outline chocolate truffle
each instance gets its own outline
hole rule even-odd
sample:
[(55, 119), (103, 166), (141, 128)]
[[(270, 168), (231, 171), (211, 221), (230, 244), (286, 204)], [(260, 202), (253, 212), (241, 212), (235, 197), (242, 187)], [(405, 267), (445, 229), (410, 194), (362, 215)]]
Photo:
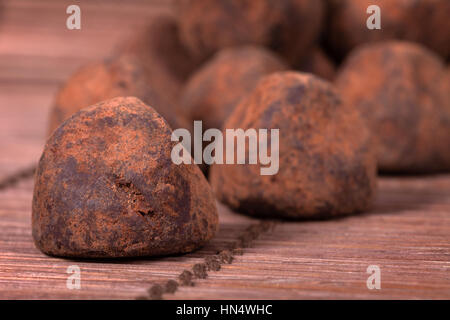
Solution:
[(443, 88), (444, 66), (442, 61), (437, 56), (427, 49), (417, 44), (397, 41), (372, 44), (367, 44), (355, 49), (344, 64), (336, 80), (336, 84), (347, 103), (361, 111), (373, 133), (377, 150), (378, 164), (380, 170), (386, 172), (426, 172), (442, 170), (450, 165), (443, 159), (448, 158), (450, 138), (449, 106), (448, 95)]
[[(210, 180), (218, 199), (239, 212), (262, 217), (268, 216), (299, 219), (306, 218), (321, 218), (355, 213), (365, 210), (370, 206), (375, 189), (376, 179), (376, 162), (370, 139), (370, 133), (357, 110), (342, 103), (340, 96), (331, 84), (312, 75), (293, 72), (280, 72), (264, 77), (250, 95), (242, 101), (230, 116), (224, 125), (224, 129), (279, 129), (279, 142), (271, 139), (272, 132), (267, 132), (269, 153), (279, 147), (279, 172), (273, 175), (262, 175), (261, 168), (267, 166), (261, 164), (261, 156), (256, 164), (212, 165), (210, 173)], [(246, 153), (250, 149), (247, 142)]]
[(162, 68), (164, 72), (172, 76), (180, 82), (184, 82), (188, 77), (199, 65), (201, 61), (192, 56), (180, 41), (179, 36), (179, 29), (175, 17), (165, 14), (161, 14), (152, 18), (150, 23), (124, 43), (119, 46), (116, 51), (119, 54), (134, 54), (143, 62), (148, 64), (152, 67)]
[(150, 68), (134, 55), (124, 54), (99, 62), (90, 64), (83, 67), (70, 78), (59, 91), (50, 113), (49, 134), (53, 132), (62, 122), (74, 113), (84, 108), (104, 100), (120, 96), (136, 96), (159, 112), (169, 123), (173, 129), (181, 127), (186, 128), (188, 124), (176, 101), (181, 86), (169, 75), (156, 67)]
[(171, 150), (175, 142), (171, 142), (171, 130), (165, 120), (150, 107), (133, 97), (112, 99), (81, 110), (63, 123), (48, 140), (39, 162), (36, 174), (32, 210), (32, 233), (36, 246), (46, 254), (65, 257), (102, 258), (130, 257), (162, 255), (189, 252), (204, 244), (213, 237), (218, 223), (218, 218), (212, 190), (198, 167), (194, 165), (175, 165), (171, 159)]
[(315, 47), (303, 58), (297, 66), (297, 69), (303, 72), (311, 73), (322, 78), (331, 81), (335, 78), (336, 68), (334, 64), (328, 57), (322, 49), (318, 47)]
[(261, 47), (253, 46), (240, 47), (224, 49), (220, 51), (207, 63), (192, 76), (186, 85), (181, 98), (181, 105), (191, 122), (195, 120), (202, 120), (204, 128), (221, 128), (224, 121), (234, 109), (242, 98), (246, 96), (256, 85), (260, 79), (264, 76), (274, 72), (283, 70), (287, 68), (280, 59), (269, 51)]
[[(450, 35), (450, 0), (424, 0), (404, 1), (382, 0), (333, 0), (330, 17), (329, 30), (330, 43), (336, 53), (342, 57), (348, 53), (354, 47), (365, 42), (398, 39), (418, 42), (430, 48), (444, 57), (450, 57), (450, 47), (449, 43)], [(367, 14), (367, 8), (371, 5), (378, 5), (381, 12), (381, 30), (368, 30), (366, 23), (371, 14)]]
[(216, 51), (225, 47), (249, 44), (262, 45), (278, 52), (286, 58), (289, 63), (293, 63), (299, 60), (316, 41), (321, 31), (324, 12), (324, 6), (322, 0), (226, 0), (211, 1), (207, 0), (181, 0), (179, 6), (179, 13), (181, 39), (196, 56), (210, 56)]

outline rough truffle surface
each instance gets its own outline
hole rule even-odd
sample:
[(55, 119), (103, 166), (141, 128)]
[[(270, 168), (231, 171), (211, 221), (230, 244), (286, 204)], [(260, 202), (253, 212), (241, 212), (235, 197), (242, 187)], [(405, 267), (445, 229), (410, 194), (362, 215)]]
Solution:
[(181, 105), (190, 120), (203, 120), (204, 127), (209, 128), (221, 128), (225, 120), (234, 109), (242, 98), (248, 95), (262, 77), (271, 73), (287, 69), (284, 63), (275, 55), (261, 47), (253, 46), (235, 47), (234, 48), (224, 49), (216, 54), (216, 56), (207, 63), (193, 75), (186, 85), (181, 98)]
[[(331, 9), (329, 30), (330, 36), (330, 42), (338, 55), (343, 56), (356, 46), (365, 42), (399, 39), (418, 42), (430, 48), (444, 57), (450, 57), (450, 47), (449, 43), (450, 35), (450, 1), (446, 0), (376, 0), (332, 0), (333, 5)], [(379, 5), (381, 12), (381, 30), (369, 30), (366, 25), (366, 21), (370, 15), (365, 12), (370, 5)]]
[(329, 83), (311, 75), (292, 72), (282, 72), (264, 77), (251, 95), (240, 103), (225, 124), (223, 128), (262, 129), (279, 129), (279, 172), (275, 175), (260, 176), (260, 165), (213, 165), (210, 174), (211, 183), (219, 199), (237, 211), (258, 216), (271, 216), (289, 218), (320, 218), (354, 213), (368, 209), (374, 193), (376, 170), (375, 157), (370, 144), (370, 135), (358, 112), (343, 104), (338, 94)]
[(373, 133), (378, 155), (379, 169), (385, 172), (429, 172), (450, 169), (450, 112), (448, 86), (445, 90), (444, 66), (439, 57), (420, 45), (404, 42), (389, 42), (365, 45), (355, 50), (344, 64), (335, 82), (346, 102), (361, 111)]
[(194, 165), (176, 165), (172, 163), (170, 154), (174, 142), (170, 141), (171, 131), (165, 120), (152, 109), (135, 98), (115, 98), (82, 110), (63, 123), (48, 140), (40, 160), (36, 174), (32, 210), (32, 231), (36, 246), (46, 254), (58, 256), (90, 258), (104, 258), (150, 256), (188, 252), (204, 244), (214, 235), (218, 221), (214, 198), (211, 189), (198, 167)]
[(66, 119), (76, 112), (101, 101), (121, 96), (136, 96), (155, 109), (167, 120), (173, 129), (181, 127), (187, 128), (183, 113), (178, 110), (176, 100), (181, 86), (167, 73), (154, 68), (150, 68), (134, 55), (124, 54), (103, 61), (87, 65), (78, 70), (64, 85), (57, 94), (51, 113), (48, 133), (50, 134)]
[(324, 12), (323, 0), (219, 0), (215, 1), (205, 0), (181, 0), (179, 5), (180, 17), (180, 30), (181, 38), (191, 51), (198, 56), (209, 56), (221, 48), (238, 45), (253, 44), (265, 46), (278, 52), (286, 58), (289, 63), (297, 61), (312, 45), (317, 39), (321, 29)]

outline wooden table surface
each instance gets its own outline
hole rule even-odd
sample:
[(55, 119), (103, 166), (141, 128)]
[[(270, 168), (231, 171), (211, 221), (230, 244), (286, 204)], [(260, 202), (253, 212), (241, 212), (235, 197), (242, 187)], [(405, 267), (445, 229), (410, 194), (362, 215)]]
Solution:
[[(30, 220), (33, 183), (31, 170), (40, 155), (44, 142), (48, 111), (57, 88), (77, 67), (89, 61), (105, 57), (118, 42), (146, 24), (155, 14), (172, 11), (171, 1), (158, 0), (106, 1), (78, 1), (82, 10), (82, 30), (70, 31), (65, 28), (66, 7), (74, 1), (58, 0), (4, 0), (0, 10), (0, 299), (132, 299), (144, 295), (151, 288), (151, 297), (170, 299), (387, 299), (450, 298), (450, 175), (380, 178), (378, 195), (373, 210), (368, 213), (336, 220), (303, 222), (263, 222), (232, 212), (219, 204), (220, 230), (212, 242), (198, 251), (185, 255), (147, 259), (111, 261), (78, 261), (47, 257), (35, 248), (31, 236)], [(192, 286), (181, 286), (173, 293), (158, 294), (158, 285), (164, 286), (169, 279), (177, 280), (184, 270), (191, 271), (212, 257), (237, 244), (243, 248), (234, 253), (232, 263), (222, 263), (219, 270), (209, 270), (205, 279), (194, 277)], [(366, 286), (368, 265), (378, 265), (381, 271), (381, 290), (369, 290)], [(81, 269), (81, 289), (67, 289), (67, 268), (74, 265)]]

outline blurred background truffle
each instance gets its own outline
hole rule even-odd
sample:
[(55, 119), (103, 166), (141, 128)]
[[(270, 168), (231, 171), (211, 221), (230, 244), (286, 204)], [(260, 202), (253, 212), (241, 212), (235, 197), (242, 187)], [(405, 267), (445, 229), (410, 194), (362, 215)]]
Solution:
[(297, 63), (317, 41), (321, 31), (324, 14), (324, 6), (322, 0), (218, 0), (214, 1), (208, 0), (179, 0), (179, 12), (181, 39), (195, 55), (202, 57), (211, 56), (215, 52), (225, 47), (249, 44), (253, 44), (265, 46), (281, 54), (291, 64)]
[(411, 173), (430, 172), (450, 169), (450, 122), (449, 93), (445, 86), (445, 70), (443, 61), (431, 51), (420, 45), (408, 42), (394, 41), (363, 45), (354, 50), (350, 55), (337, 76), (336, 84), (348, 104), (361, 111), (372, 131), (376, 145), (380, 171), (388, 172), (407, 172)]
[[(330, 0), (330, 7), (328, 36), (331, 47), (338, 56), (342, 58), (353, 48), (360, 44), (367, 42), (396, 39), (418, 42), (433, 50), (445, 58), (450, 58), (450, 0), (444, 0), (351, 0)], [(366, 11), (370, 5), (378, 5), (381, 10), (381, 30), (369, 30), (366, 26), (366, 21), (369, 16)]]
[(278, 56), (261, 47), (255, 46), (242, 46), (244, 47), (229, 48), (221, 50), (209, 61), (194, 73), (187, 83), (181, 98), (181, 104), (190, 121), (202, 120), (204, 128), (221, 128), (224, 121), (234, 109), (242, 98), (248, 95), (262, 77), (271, 73), (287, 69), (287, 67)]
[(179, 33), (177, 20), (170, 14), (161, 14), (155, 16), (148, 24), (131, 37), (116, 47), (111, 56), (103, 61), (89, 64), (82, 67), (65, 83), (58, 94), (50, 115), (49, 134), (53, 131), (61, 122), (80, 109), (101, 101), (119, 96), (136, 96), (153, 107), (168, 121), (172, 128), (189, 127), (182, 110), (179, 106), (178, 101), (183, 85), (190, 73), (198, 67), (201, 61), (193, 57), (179, 40)]
[(193, 56), (182, 43), (179, 38), (179, 29), (177, 20), (173, 15), (161, 14), (154, 17), (145, 28), (116, 48), (118, 54), (133, 54), (137, 56), (139, 60), (153, 67), (161, 68), (167, 73), (175, 78), (182, 83), (186, 80), (191, 73), (200, 65), (201, 61)]
[(180, 89), (180, 84), (167, 73), (160, 70), (157, 65), (150, 67), (132, 55), (124, 54), (104, 61), (86, 65), (77, 71), (64, 85), (58, 93), (50, 114), (49, 135), (65, 120), (77, 111), (101, 101), (121, 96), (135, 96), (154, 108), (165, 118), (173, 129), (187, 126), (184, 116), (178, 108), (176, 98)]

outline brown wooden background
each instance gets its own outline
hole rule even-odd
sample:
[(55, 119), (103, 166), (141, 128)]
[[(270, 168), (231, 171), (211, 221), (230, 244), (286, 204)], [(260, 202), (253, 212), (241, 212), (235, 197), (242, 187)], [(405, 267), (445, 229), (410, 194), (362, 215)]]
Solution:
[[(259, 222), (229, 211), (220, 205), (220, 229), (215, 239), (202, 250), (182, 256), (136, 260), (92, 262), (67, 260), (47, 257), (34, 248), (31, 236), (30, 216), (33, 181), (26, 169), (35, 164), (43, 147), (48, 110), (58, 86), (80, 65), (107, 55), (119, 41), (147, 23), (158, 12), (171, 12), (171, 1), (157, 0), (100, 1), (32, 0), (6, 0), (0, 7), (0, 299), (54, 298), (67, 299), (132, 299), (144, 294), (149, 287), (176, 278), (184, 270), (190, 270), (197, 263), (227, 247), (245, 233), (245, 228)], [(374, 209), (369, 213), (332, 221), (310, 222), (276, 222), (272, 230), (262, 233), (229, 264), (224, 264), (219, 271), (209, 271), (207, 279), (194, 279), (195, 285), (181, 287), (173, 294), (164, 294), (165, 299), (224, 299), (231, 298), (254, 299), (328, 299), (433, 298), (450, 299), (450, 175), (412, 177), (382, 177), (379, 182), (379, 192)], [(82, 10), (82, 30), (70, 31), (65, 28), (66, 6), (78, 3)], [(369, 265), (378, 265), (381, 269), (381, 290), (368, 290), (366, 286), (367, 275), (366, 270)], [(70, 264), (81, 267), (81, 290), (66, 289), (67, 268)]]

